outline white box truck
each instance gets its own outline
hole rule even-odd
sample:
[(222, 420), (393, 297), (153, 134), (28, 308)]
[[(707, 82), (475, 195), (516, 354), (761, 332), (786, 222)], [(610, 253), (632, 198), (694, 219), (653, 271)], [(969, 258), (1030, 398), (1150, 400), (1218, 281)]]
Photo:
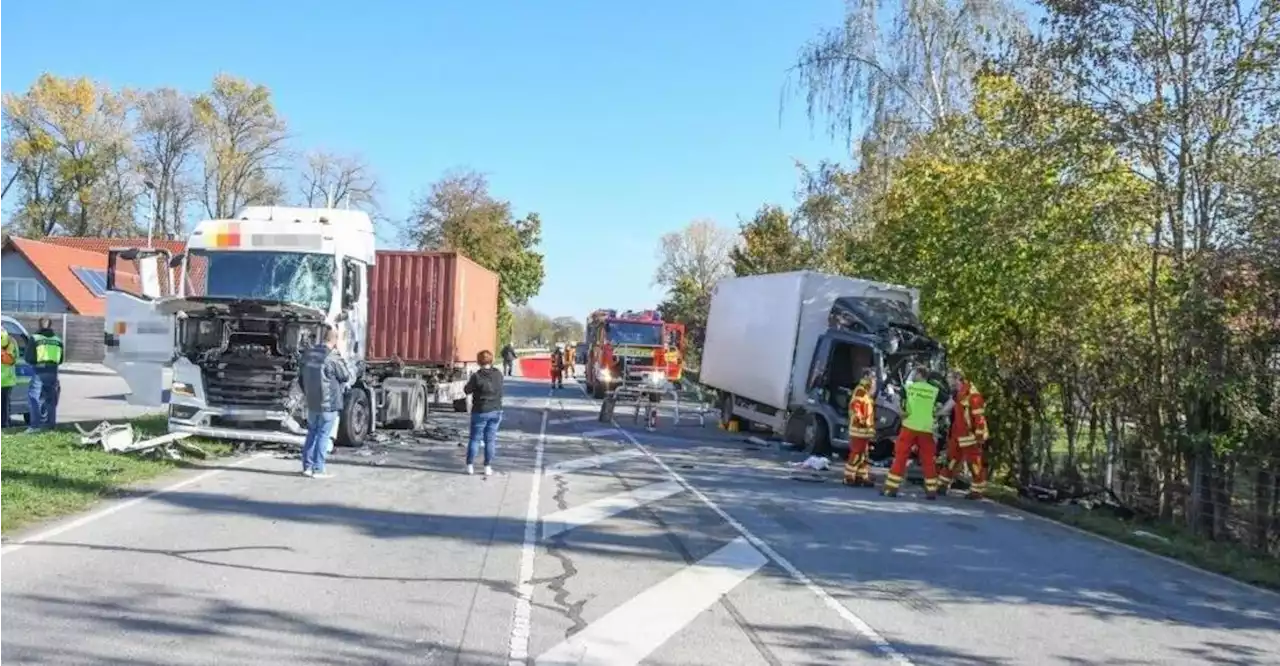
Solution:
[(834, 447), (847, 449), (847, 408), (852, 391), (864, 369), (873, 368), (879, 378), (877, 400), (877, 437), (870, 454), (875, 461), (890, 457), (900, 421), (901, 389), (913, 367), (922, 364), (939, 373), (945, 372), (945, 353), (941, 345), (927, 335), (919, 318), (919, 291), (906, 287), (808, 271), (799, 271), (724, 279), (717, 284), (711, 300), (700, 372), (700, 382), (720, 392), (721, 421), (766, 426), (790, 443), (802, 446), (811, 454), (829, 455)]

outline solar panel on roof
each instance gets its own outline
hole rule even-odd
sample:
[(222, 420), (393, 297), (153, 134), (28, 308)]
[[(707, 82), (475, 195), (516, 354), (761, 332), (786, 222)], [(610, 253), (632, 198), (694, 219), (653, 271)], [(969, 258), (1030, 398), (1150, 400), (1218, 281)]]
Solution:
[(72, 267), (71, 270), (92, 294), (96, 297), (104, 297), (107, 291), (106, 278), (105, 271), (84, 268), (82, 267)]

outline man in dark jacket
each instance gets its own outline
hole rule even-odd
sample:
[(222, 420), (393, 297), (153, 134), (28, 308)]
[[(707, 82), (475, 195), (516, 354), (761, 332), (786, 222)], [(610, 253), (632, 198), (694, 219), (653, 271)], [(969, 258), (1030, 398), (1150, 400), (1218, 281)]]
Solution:
[(496, 435), (502, 418), (503, 373), (492, 367), (493, 354), (486, 350), (479, 353), (477, 359), (481, 369), (472, 375), (464, 387), (464, 392), (472, 397), (472, 407), (469, 438), (466, 460), (467, 474), (474, 474), (474, 463), (481, 441), (484, 445), (484, 475), (488, 478), (492, 473), (492, 462), (495, 456)]
[(501, 354), (503, 362), (503, 371), (506, 376), (512, 376), (514, 363), (517, 357), (517, 354), (511, 343), (507, 343), (501, 351)]
[(28, 385), (29, 433), (54, 427), (57, 422), (57, 408), (60, 395), (59, 366), (63, 363), (64, 352), (62, 339), (52, 330), (52, 321), (48, 318), (40, 318), (39, 328), (31, 337), (31, 343), (27, 346), (26, 361), (33, 366), (34, 372)]
[(341, 354), (337, 329), (330, 328), (325, 331), (324, 342), (308, 349), (303, 358), (299, 381), (305, 396), (308, 414), (308, 429), (302, 452), (303, 475), (313, 478), (329, 478), (333, 476), (325, 471), (325, 463), (329, 433), (337, 421), (343, 406), (343, 398), (346, 384), (351, 378)]

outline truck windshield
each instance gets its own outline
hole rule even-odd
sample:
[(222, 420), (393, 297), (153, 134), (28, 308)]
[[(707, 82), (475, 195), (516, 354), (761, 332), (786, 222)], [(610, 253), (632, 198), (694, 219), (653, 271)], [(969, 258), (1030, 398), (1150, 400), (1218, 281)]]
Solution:
[(332, 297), (336, 262), (332, 255), (308, 253), (286, 252), (207, 251), (193, 250), (188, 260), (188, 295), (221, 298), (255, 299), (293, 303), (327, 311)]
[(662, 326), (658, 324), (650, 324), (627, 322), (611, 322), (607, 324), (606, 333), (608, 341), (612, 344), (656, 346), (661, 346), (663, 342)]

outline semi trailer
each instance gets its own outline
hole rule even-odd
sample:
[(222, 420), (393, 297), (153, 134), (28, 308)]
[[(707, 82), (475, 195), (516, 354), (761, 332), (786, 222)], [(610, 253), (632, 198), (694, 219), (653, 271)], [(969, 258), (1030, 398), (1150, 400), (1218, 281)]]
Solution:
[(376, 428), (421, 428), (432, 404), (444, 403), (461, 412), (468, 407), (462, 387), (476, 367), (476, 353), (496, 343), (498, 276), (455, 252), (376, 251), (371, 218), (360, 211), (277, 207), (247, 207), (230, 220), (207, 220), (197, 224), (181, 254), (154, 248), (119, 248), (109, 251), (104, 339), (106, 364), (129, 383), (131, 404), (168, 405), (168, 430), (216, 438), (301, 445), (305, 436), (305, 403), (298, 380), (302, 352), (330, 326), (339, 329), (341, 350), (351, 372), (337, 434), (339, 445), (360, 446)]
[(798, 271), (724, 279), (716, 285), (711, 301), (701, 364), (701, 382), (720, 393), (721, 422), (737, 421), (743, 426), (761, 425), (812, 454), (829, 455), (834, 447), (847, 449), (848, 405), (854, 387), (864, 369), (872, 369), (879, 378), (877, 397), (877, 435), (870, 454), (874, 461), (890, 457), (901, 418), (902, 389), (915, 365), (924, 365), (938, 374), (945, 372), (946, 353), (940, 344), (928, 336), (919, 318), (919, 292), (913, 288), (809, 271)]

